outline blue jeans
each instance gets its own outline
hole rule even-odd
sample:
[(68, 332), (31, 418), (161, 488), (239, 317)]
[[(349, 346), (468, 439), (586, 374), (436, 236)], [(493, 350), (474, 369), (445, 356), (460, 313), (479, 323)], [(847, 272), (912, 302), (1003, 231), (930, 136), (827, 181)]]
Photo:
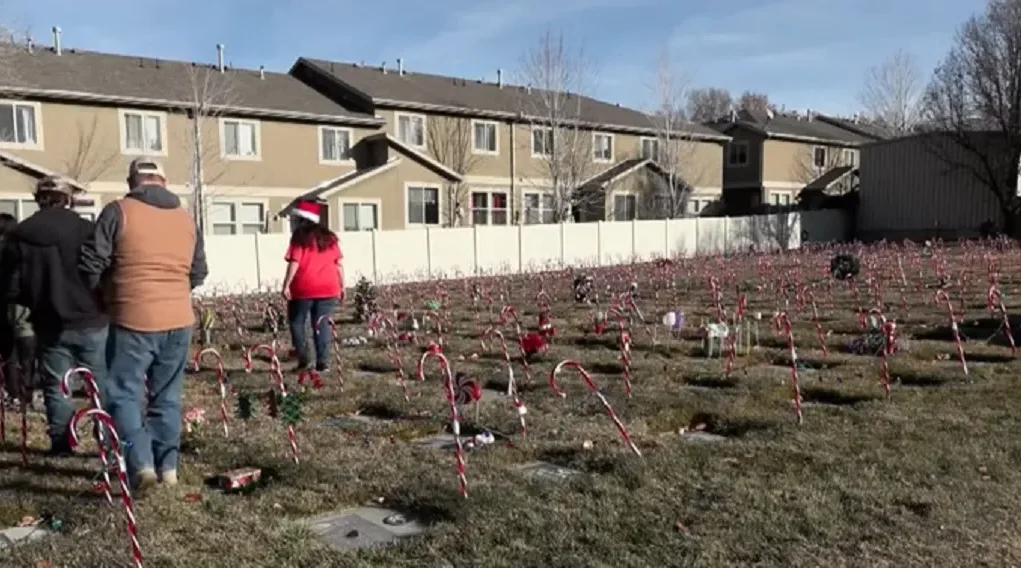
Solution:
[[(111, 325), (108, 345), (109, 377), (107, 389), (107, 409), (113, 419), (124, 446), (129, 475), (135, 476), (140, 469), (154, 469), (163, 472), (177, 469), (179, 453), (182, 413), (181, 404), (185, 370), (192, 330), (187, 328), (158, 332), (139, 332)], [(148, 397), (143, 419), (142, 405), (148, 385)]]
[(54, 449), (66, 449), (68, 444), (69, 425), (75, 411), (72, 401), (61, 392), (61, 381), (66, 372), (72, 368), (80, 366), (88, 368), (94, 375), (101, 401), (105, 398), (105, 386), (107, 382), (107, 369), (106, 348), (109, 328), (104, 327), (96, 329), (76, 330), (64, 330), (53, 340), (41, 341), (37, 347), (44, 394), (44, 399), (48, 425), (48, 432)]
[[(319, 328), (313, 330), (315, 353), (317, 366), (324, 367), (328, 365), (329, 348), (331, 340), (331, 330), (330, 325), (327, 321), (319, 321), (324, 316), (330, 316), (337, 304), (337, 298), (315, 299), (289, 300), (287, 308), (287, 313), (293, 347), (298, 352), (299, 364), (304, 365), (308, 363), (307, 343), (306, 329), (320, 322)], [(311, 315), (311, 324), (308, 322)]]

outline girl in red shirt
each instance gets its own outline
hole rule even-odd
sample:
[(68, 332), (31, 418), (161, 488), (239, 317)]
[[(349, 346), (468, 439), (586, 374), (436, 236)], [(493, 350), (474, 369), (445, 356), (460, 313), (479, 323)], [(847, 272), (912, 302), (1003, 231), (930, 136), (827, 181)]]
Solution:
[(343, 300), (343, 271), (341, 263), (343, 257), (335, 234), (320, 224), (321, 207), (318, 203), (310, 201), (299, 201), (291, 214), (292, 236), (285, 258), (288, 264), (283, 284), (282, 294), (287, 301), (288, 318), (293, 347), (297, 351), (299, 371), (309, 369), (306, 333), (311, 315), (315, 353), (315, 369), (319, 372), (327, 372), (331, 330), (328, 320), (339, 302)]

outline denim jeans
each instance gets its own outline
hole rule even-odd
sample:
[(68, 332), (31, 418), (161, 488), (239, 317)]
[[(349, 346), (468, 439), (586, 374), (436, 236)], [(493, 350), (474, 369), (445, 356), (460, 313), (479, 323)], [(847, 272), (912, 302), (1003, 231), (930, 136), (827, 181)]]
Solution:
[[(313, 330), (314, 345), (317, 365), (324, 366), (328, 365), (329, 348), (331, 340), (331, 331), (330, 324), (326, 321), (320, 321), (323, 316), (330, 316), (338, 303), (336, 297), (326, 299), (313, 299), (289, 300), (287, 308), (287, 312), (293, 347), (297, 352), (300, 364), (308, 364), (307, 340), (306, 331), (310, 325), (314, 327), (319, 322), (318, 329)], [(311, 324), (308, 322), (311, 315)]]
[[(111, 325), (108, 345), (109, 377), (107, 389), (107, 409), (113, 419), (124, 446), (129, 475), (134, 477), (140, 469), (152, 468), (160, 472), (176, 470), (178, 465), (182, 415), (181, 404), (185, 370), (192, 331), (190, 327), (158, 332), (139, 332)], [(148, 399), (144, 398), (148, 386)], [(148, 403), (143, 412), (143, 402)]]
[(107, 366), (106, 351), (108, 335), (108, 327), (96, 328), (98, 329), (65, 330), (54, 339), (41, 340), (37, 346), (48, 426), (48, 433), (55, 448), (64, 448), (68, 445), (69, 425), (75, 411), (72, 401), (61, 392), (61, 381), (66, 372), (72, 368), (80, 366), (88, 368), (95, 378), (101, 401), (105, 400), (105, 386), (107, 382)]

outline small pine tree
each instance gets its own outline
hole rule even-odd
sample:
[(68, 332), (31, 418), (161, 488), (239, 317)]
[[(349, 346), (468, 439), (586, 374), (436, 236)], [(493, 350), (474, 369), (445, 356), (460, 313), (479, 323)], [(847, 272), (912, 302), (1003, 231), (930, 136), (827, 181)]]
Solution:
[(354, 299), (355, 305), (355, 313), (356, 317), (359, 322), (367, 322), (369, 318), (377, 309), (377, 291), (375, 286), (368, 279), (363, 276), (358, 281), (355, 288), (355, 295)]
[(285, 397), (278, 395), (279, 399), (280, 415), (285, 425), (294, 426), (303, 419), (303, 398), (299, 392), (290, 393)]

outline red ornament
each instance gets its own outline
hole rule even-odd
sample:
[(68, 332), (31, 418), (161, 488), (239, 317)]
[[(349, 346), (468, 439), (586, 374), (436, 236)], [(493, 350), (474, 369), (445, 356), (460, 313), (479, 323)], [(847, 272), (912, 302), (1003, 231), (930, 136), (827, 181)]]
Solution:
[(531, 356), (548, 349), (548, 345), (546, 339), (538, 333), (534, 332), (529, 332), (524, 335), (521, 340), (521, 347), (526, 356)]

